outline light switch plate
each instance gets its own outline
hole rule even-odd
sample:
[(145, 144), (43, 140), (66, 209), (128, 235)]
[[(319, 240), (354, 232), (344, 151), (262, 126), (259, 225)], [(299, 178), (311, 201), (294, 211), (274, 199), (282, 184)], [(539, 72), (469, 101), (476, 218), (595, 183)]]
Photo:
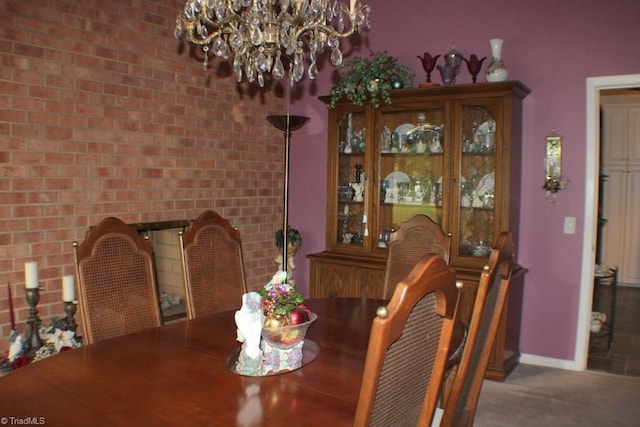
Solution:
[(575, 234), (576, 230), (576, 218), (574, 217), (565, 217), (564, 220), (564, 233), (567, 234)]

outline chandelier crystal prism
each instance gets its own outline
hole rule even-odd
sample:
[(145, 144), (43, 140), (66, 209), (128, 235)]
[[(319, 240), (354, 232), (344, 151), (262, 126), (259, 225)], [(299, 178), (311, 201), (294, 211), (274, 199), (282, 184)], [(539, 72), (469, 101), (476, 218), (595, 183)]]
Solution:
[(340, 39), (345, 38), (370, 26), (369, 19), (371, 8), (357, 0), (350, 0), (349, 5), (338, 0), (251, 0), (187, 0), (183, 11), (178, 14), (175, 36), (178, 40), (185, 40), (195, 45), (201, 46), (204, 54), (204, 67), (207, 68), (210, 54), (226, 59), (233, 57), (233, 69), (238, 83), (245, 78), (250, 82), (257, 82), (263, 88), (266, 74), (270, 73), (276, 79), (283, 79), (286, 74), (285, 64), (288, 64), (288, 75), (291, 86), (303, 78), (308, 54), (307, 76), (314, 80), (318, 72), (317, 59), (326, 47), (331, 50), (330, 58), (332, 65), (337, 66), (342, 63), (343, 55), (340, 49)]

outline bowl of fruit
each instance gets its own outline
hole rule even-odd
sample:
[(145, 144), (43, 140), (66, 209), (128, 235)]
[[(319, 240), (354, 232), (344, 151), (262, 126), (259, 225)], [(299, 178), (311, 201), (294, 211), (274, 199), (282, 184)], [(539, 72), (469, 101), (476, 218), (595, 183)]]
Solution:
[(271, 347), (281, 349), (289, 349), (294, 347), (304, 339), (308, 329), (317, 318), (317, 314), (313, 313), (303, 305), (303, 299), (293, 286), (286, 283), (287, 275), (283, 272), (278, 272), (269, 283), (268, 283), (258, 292), (262, 298), (261, 303), (264, 316), (264, 322), (261, 335), (263, 340)]
[(317, 318), (317, 314), (313, 313), (305, 308), (297, 308), (289, 313), (288, 318), (281, 319), (267, 318), (262, 330), (262, 338), (270, 347), (281, 349), (289, 349), (294, 347), (305, 339), (306, 334), (309, 328)]

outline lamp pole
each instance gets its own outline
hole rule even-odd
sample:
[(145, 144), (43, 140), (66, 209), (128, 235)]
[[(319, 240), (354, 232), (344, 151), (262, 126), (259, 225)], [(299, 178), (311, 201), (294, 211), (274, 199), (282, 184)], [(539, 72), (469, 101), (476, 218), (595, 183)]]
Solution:
[(293, 115), (271, 115), (267, 116), (267, 120), (276, 128), (284, 132), (285, 140), (285, 163), (284, 186), (283, 226), (283, 243), (282, 268), (284, 273), (287, 274), (288, 260), (288, 198), (289, 176), (290, 150), (290, 141), (292, 132), (301, 128), (309, 121), (309, 117)]

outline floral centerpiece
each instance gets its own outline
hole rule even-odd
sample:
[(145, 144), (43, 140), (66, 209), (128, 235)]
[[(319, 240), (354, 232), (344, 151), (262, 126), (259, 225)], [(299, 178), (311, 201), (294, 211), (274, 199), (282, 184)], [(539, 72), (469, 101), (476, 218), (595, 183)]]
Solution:
[(250, 292), (243, 295), (243, 306), (234, 314), (237, 328), (237, 340), (243, 343), (234, 366), (234, 371), (242, 375), (257, 376), (269, 375), (297, 369), (302, 365), (304, 340), (308, 329), (318, 317), (303, 305), (303, 298), (290, 284), (286, 283), (286, 273), (280, 271), (273, 276), (272, 280), (257, 292)]
[(40, 335), (44, 345), (37, 350), (34, 357), (34, 362), (53, 355), (81, 347), (83, 342), (79, 339), (74, 331), (65, 329), (55, 324), (55, 322), (49, 327), (44, 327), (40, 329)]
[(13, 370), (30, 363), (67, 351), (78, 348), (82, 346), (82, 341), (74, 331), (66, 329), (64, 324), (66, 320), (53, 317), (51, 326), (41, 326), (39, 330), (39, 335), (43, 344), (35, 353), (25, 354), (24, 337), (13, 330), (10, 339), (10, 350), (0, 355), (0, 372), (7, 372)]
[(366, 101), (370, 101), (377, 108), (382, 100), (387, 104), (391, 104), (391, 90), (405, 87), (411, 87), (413, 83), (413, 74), (410, 69), (397, 63), (397, 59), (388, 55), (386, 51), (381, 52), (370, 52), (371, 59), (355, 57), (344, 62), (339, 68), (350, 68), (350, 70), (343, 74), (336, 85), (330, 90), (330, 101), (327, 108), (333, 109), (340, 100), (346, 99), (356, 105), (361, 105)]
[(290, 285), (285, 283), (286, 277), (284, 272), (278, 272), (273, 276), (272, 280), (268, 283), (258, 292), (262, 298), (262, 307), (265, 318), (264, 326), (268, 328), (299, 324), (308, 321), (311, 313), (303, 304), (303, 297)]
[[(271, 348), (290, 349), (301, 344), (310, 325), (317, 319), (317, 315), (313, 313), (303, 305), (303, 297), (290, 285), (285, 282), (285, 273), (277, 272), (273, 278), (259, 293), (262, 298), (262, 307), (264, 316), (264, 323), (262, 331), (262, 338)], [(298, 352), (300, 357), (302, 352)]]

